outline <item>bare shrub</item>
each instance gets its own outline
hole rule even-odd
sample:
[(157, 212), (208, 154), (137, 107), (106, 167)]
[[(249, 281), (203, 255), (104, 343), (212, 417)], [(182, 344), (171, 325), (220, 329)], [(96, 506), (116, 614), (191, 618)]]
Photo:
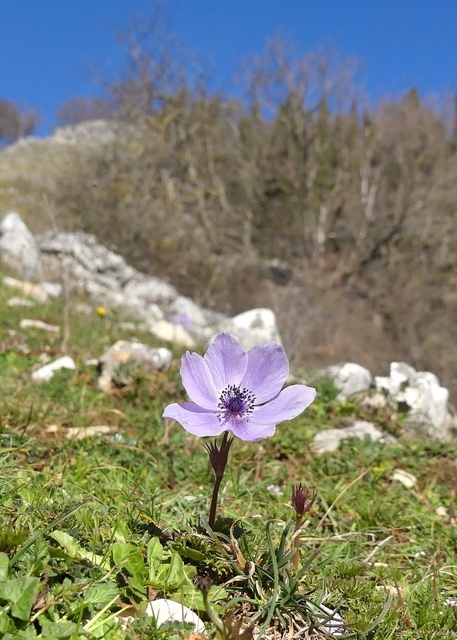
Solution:
[(0, 102), (0, 146), (11, 144), (15, 142), (22, 137), (31, 135), (35, 130), (39, 120), (39, 114), (36, 110), (21, 111), (17, 105), (3, 98)]

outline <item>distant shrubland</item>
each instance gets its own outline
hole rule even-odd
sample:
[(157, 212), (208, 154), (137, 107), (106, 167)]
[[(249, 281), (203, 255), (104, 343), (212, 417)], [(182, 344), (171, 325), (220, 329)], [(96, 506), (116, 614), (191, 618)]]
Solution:
[(457, 124), (452, 99), (434, 107), (411, 88), (400, 99), (386, 99), (370, 107), (357, 83), (357, 65), (326, 50), (300, 57), (280, 37), (272, 41), (257, 59), (244, 62), (239, 99), (212, 92), (208, 73), (184, 60), (174, 40), (159, 34), (155, 20), (123, 37), (128, 62), (124, 75), (104, 83), (104, 93), (93, 100), (75, 98), (60, 106), (60, 123), (75, 125), (74, 140), (89, 120), (104, 118), (103, 136), (90, 135), (78, 143), (51, 140), (17, 145), (0, 152), (0, 206), (17, 209), (34, 232), (51, 226), (51, 217), (61, 230), (85, 230), (123, 255), (133, 266), (167, 279), (203, 304), (232, 314), (255, 306), (271, 306), (277, 314), (285, 345), (295, 366), (322, 366), (338, 360), (353, 360), (384, 374), (390, 361), (404, 359), (417, 368), (433, 370), (450, 389), (457, 390)]

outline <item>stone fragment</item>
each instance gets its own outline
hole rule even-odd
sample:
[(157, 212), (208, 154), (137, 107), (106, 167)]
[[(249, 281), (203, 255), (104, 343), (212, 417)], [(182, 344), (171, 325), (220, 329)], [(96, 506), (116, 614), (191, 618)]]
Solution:
[(385, 395), (379, 392), (374, 393), (370, 393), (363, 397), (360, 402), (361, 406), (365, 407), (369, 409), (384, 409), (387, 405), (387, 400)]
[(4, 266), (15, 271), (23, 278), (41, 280), (43, 276), (39, 247), (33, 235), (17, 213), (9, 212), (2, 220), (0, 224), (0, 259)]
[(395, 469), (391, 477), (391, 480), (401, 482), (406, 488), (413, 488), (417, 482), (417, 477), (413, 474), (406, 471), (402, 469)]
[(269, 493), (277, 497), (281, 497), (285, 494), (284, 493), (277, 484), (271, 484), (266, 487), (266, 488)]
[(372, 376), (370, 371), (364, 367), (355, 363), (350, 362), (341, 364), (331, 365), (319, 373), (331, 379), (336, 388), (340, 390), (337, 399), (344, 402), (351, 396), (369, 389), (372, 382)]
[(93, 307), (89, 304), (80, 302), (76, 302), (73, 306), (73, 307), (77, 312), (87, 316), (91, 315), (93, 311)]
[(341, 442), (350, 438), (356, 437), (362, 439), (367, 435), (374, 441), (380, 441), (384, 443), (389, 443), (397, 441), (393, 437), (378, 430), (373, 423), (366, 421), (359, 420), (354, 422), (352, 426), (340, 429), (330, 429), (321, 431), (315, 435), (312, 446), (315, 453), (320, 454), (337, 450)]
[(33, 372), (31, 378), (36, 382), (46, 382), (50, 381), (54, 374), (54, 372), (64, 368), (72, 370), (76, 370), (76, 366), (74, 360), (69, 356), (64, 356), (49, 363)]
[(127, 322), (129, 321), (125, 322), (119, 322), (117, 326), (118, 326), (118, 328), (124, 331), (126, 331), (135, 332), (138, 328), (138, 324), (137, 324), (133, 322)]
[(7, 301), (7, 306), (10, 307), (21, 307), (30, 308), (34, 307), (36, 303), (32, 301), (25, 298), (14, 296)]
[(182, 325), (177, 324), (164, 320), (160, 320), (156, 321), (149, 321), (147, 324), (149, 332), (162, 340), (179, 344), (190, 349), (195, 348), (196, 344), (195, 340), (190, 335)]
[(92, 425), (94, 426), (80, 427), (72, 427), (66, 429), (65, 438), (70, 439), (75, 438), (73, 439), (81, 440), (87, 437), (93, 437), (108, 434), (112, 431), (112, 427), (105, 425)]
[(418, 372), (408, 364), (400, 362), (392, 362), (390, 368), (390, 377), (376, 377), (374, 382), (377, 389), (387, 394), (388, 402), (397, 410), (407, 414), (407, 422), (411, 431), (421, 431), (433, 438), (444, 441), (452, 440), (454, 430), (457, 426), (456, 421), (449, 408), (449, 391), (441, 386), (437, 376), (430, 372)]
[(25, 295), (30, 297), (42, 303), (48, 301), (48, 295), (42, 286), (33, 284), (33, 283), (26, 281), (19, 280), (11, 277), (4, 277), (2, 281), (4, 285), (17, 290), (21, 292)]
[(158, 627), (169, 621), (184, 622), (188, 622), (194, 625), (194, 633), (205, 633), (205, 626), (202, 620), (189, 608), (175, 601), (167, 599), (155, 599), (157, 600), (150, 601), (145, 612), (156, 619)]
[(255, 346), (261, 346), (267, 342), (274, 341), (281, 345), (281, 337), (276, 322), (276, 318), (274, 313), (271, 309), (265, 308), (257, 308), (242, 313), (232, 318), (219, 323), (217, 332), (212, 337), (210, 341), (211, 343), (219, 332), (227, 332), (239, 341), (243, 349), (247, 351)]
[(51, 297), (53, 298), (57, 298), (61, 296), (62, 292), (62, 285), (58, 283), (50, 282), (42, 282), (40, 285), (43, 290)]
[(170, 366), (172, 359), (172, 355), (171, 351), (165, 348), (153, 348), (140, 342), (131, 342), (124, 340), (120, 340), (110, 347), (102, 356), (99, 360), (99, 367), (102, 371), (98, 381), (99, 388), (107, 392), (111, 391), (113, 382), (119, 385), (125, 385), (130, 379), (131, 373), (136, 367), (151, 368), (157, 370), (166, 370)]
[(60, 327), (55, 325), (51, 325), (42, 321), (33, 319), (21, 319), (19, 325), (21, 329), (28, 328), (36, 328), (50, 332), (56, 333), (60, 332)]
[(390, 366), (390, 376), (386, 377), (380, 376), (376, 376), (374, 380), (376, 388), (385, 392), (392, 396), (405, 389), (408, 385), (410, 380), (414, 380), (416, 375), (415, 369), (406, 363), (402, 362), (392, 362)]

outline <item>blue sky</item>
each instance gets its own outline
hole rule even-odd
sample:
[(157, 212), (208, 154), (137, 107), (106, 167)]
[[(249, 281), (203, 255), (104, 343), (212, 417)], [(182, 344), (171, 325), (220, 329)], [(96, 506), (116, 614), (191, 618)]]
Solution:
[[(204, 59), (212, 59), (217, 69), (217, 82), (227, 89), (240, 63), (247, 55), (260, 53), (268, 39), (279, 31), (288, 34), (303, 53), (329, 44), (343, 56), (356, 56), (363, 64), (362, 81), (371, 100), (375, 101), (383, 95), (398, 96), (415, 85), (423, 95), (443, 96), (446, 92), (457, 91), (457, 0), (166, 0), (161, 4), (172, 13), (172, 28), (185, 47), (196, 52)], [(0, 0), (0, 98), (10, 99), (23, 107), (38, 108), (42, 114), (41, 134), (53, 128), (55, 111), (61, 102), (73, 96), (89, 95), (95, 91), (84, 75), (86, 65), (103, 72), (114, 73), (122, 64), (122, 53), (113, 36), (114, 31), (127, 26), (130, 18), (148, 14), (156, 3), (152, 0)]]

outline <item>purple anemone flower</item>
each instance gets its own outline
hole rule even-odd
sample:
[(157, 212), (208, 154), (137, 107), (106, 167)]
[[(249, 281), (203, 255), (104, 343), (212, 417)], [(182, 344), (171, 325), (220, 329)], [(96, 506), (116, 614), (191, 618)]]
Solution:
[(220, 333), (203, 356), (188, 352), (182, 357), (181, 372), (183, 384), (192, 402), (175, 403), (166, 407), (162, 417), (176, 420), (189, 432), (198, 436), (217, 436), (227, 430), (244, 441), (256, 441), (273, 435), (278, 423), (295, 418), (314, 400), (317, 391), (313, 388), (303, 385), (294, 385), (282, 389), (289, 373), (289, 363), (283, 348), (274, 342), (255, 347), (246, 353), (235, 338), (225, 333)]

